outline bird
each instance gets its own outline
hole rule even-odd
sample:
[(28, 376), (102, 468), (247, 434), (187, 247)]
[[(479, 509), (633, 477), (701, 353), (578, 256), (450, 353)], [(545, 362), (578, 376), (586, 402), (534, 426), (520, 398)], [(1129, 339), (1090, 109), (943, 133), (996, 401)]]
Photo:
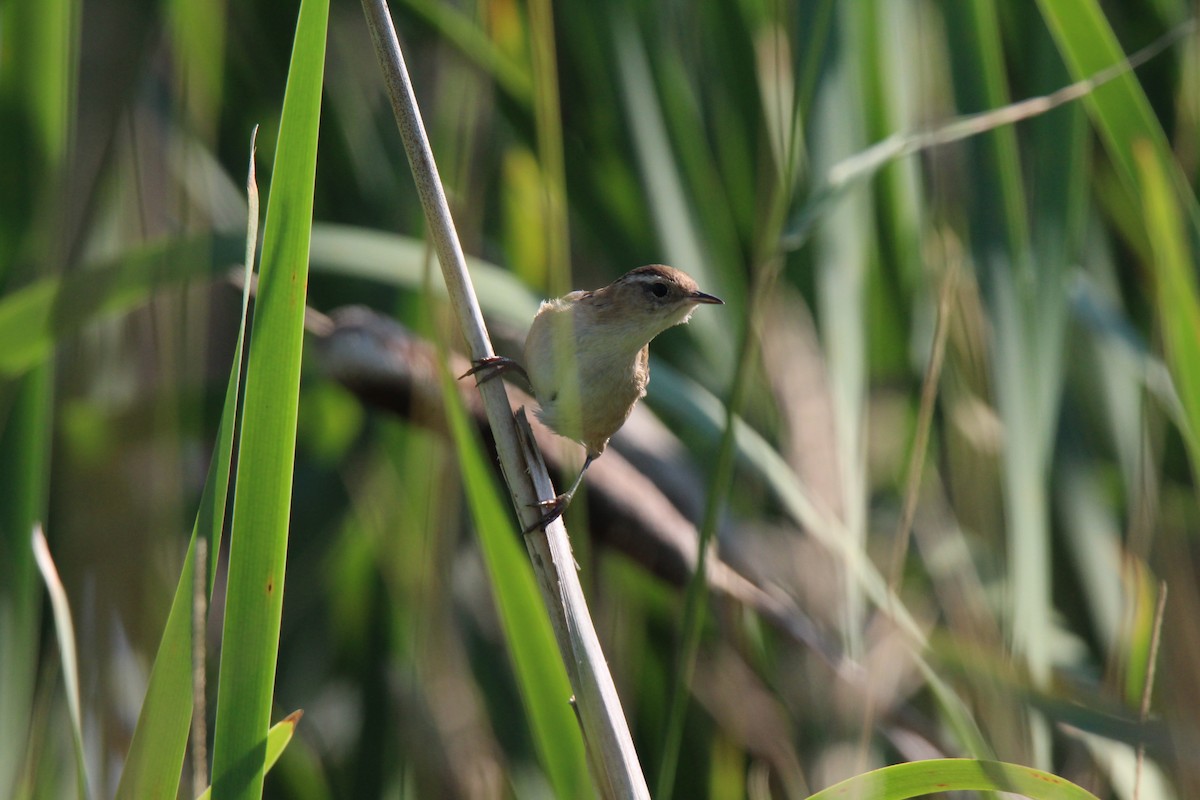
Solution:
[(495, 356), (475, 360), (472, 368), (460, 378), (475, 375), (478, 384), (511, 370), (524, 376), (538, 403), (537, 417), (557, 434), (582, 444), (587, 455), (579, 474), (568, 490), (538, 505), (544, 513), (526, 532), (545, 527), (564, 512), (578, 489), (590, 464), (604, 452), (611, 437), (620, 429), (640, 399), (645, 396), (649, 379), (649, 342), (668, 328), (687, 322), (699, 304), (723, 304), (723, 300), (699, 290), (696, 282), (682, 271), (659, 263), (635, 268), (601, 289), (572, 292), (562, 297), (541, 302), (524, 344), (523, 366), (510, 358)]

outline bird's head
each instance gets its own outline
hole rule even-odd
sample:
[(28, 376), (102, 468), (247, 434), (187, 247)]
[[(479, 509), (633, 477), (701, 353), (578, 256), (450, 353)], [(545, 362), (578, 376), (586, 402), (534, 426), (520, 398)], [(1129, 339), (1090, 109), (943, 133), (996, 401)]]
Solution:
[(615, 330), (619, 329), (632, 340), (640, 340), (643, 344), (669, 327), (686, 322), (699, 304), (723, 304), (719, 298), (700, 291), (695, 281), (684, 272), (664, 265), (649, 265), (636, 268), (602, 289), (592, 293), (590, 303), (596, 310), (597, 315)]

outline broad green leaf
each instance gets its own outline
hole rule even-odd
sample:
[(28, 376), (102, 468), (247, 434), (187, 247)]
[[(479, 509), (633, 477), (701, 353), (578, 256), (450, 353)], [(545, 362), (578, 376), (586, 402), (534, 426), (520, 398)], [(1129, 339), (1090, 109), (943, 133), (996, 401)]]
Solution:
[(328, 16), (328, 0), (303, 0), (300, 9), (284, 101), (265, 224), (258, 292), (250, 341), (234, 503), (213, 757), (213, 788), (221, 798), (256, 798), (261, 797), (278, 650), (295, 454), (297, 412), (319, 122)]

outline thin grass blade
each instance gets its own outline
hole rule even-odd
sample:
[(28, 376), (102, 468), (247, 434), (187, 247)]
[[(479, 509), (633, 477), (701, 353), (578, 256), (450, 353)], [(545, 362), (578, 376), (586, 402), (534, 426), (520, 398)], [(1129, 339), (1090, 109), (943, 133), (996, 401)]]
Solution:
[(1184, 437), (1192, 463), (1193, 474), (1200, 475), (1200, 301), (1195, 278), (1195, 267), (1185, 233), (1181, 204), (1171, 182), (1173, 162), (1166, 162), (1147, 140), (1135, 144), (1134, 153), (1138, 167), (1146, 226), (1153, 252), (1159, 315), (1167, 363), (1178, 392), (1184, 415)]
[(184, 564), (152, 670), (146, 694), (116, 794), (117, 799), (173, 796), (177, 791), (194, 707), (193, 678), (193, 591), (198, 537), (206, 539), (212, 557), (206, 567), (206, 601), (210, 599), (226, 509), (234, 433), (238, 410), (243, 346), (248, 313), (250, 279), (257, 239), (259, 207), (252, 139), (250, 169), (247, 183), (249, 206), (241, 319), (218, 434)]
[(35, 525), (32, 537), (32, 546), (36, 562), (50, 597), (59, 649), (75, 751), (79, 798), (91, 797), (85, 759), (75, 631), (68, 599), (40, 524)]
[(1094, 795), (1064, 778), (1039, 770), (1010, 763), (969, 759), (933, 759), (890, 766), (856, 776), (810, 796), (809, 800), (900, 800), (953, 791), (996, 791), (1017, 793), (1033, 800), (1097, 800)]
[(509, 647), (522, 698), (537, 752), (558, 798), (584, 798), (593, 796), (588, 776), (588, 764), (578, 724), (571, 706), (572, 690), (529, 563), (520, 546), (508, 508), (495, 484), (478, 440), (470, 426), (452, 377), (443, 373), (443, 383), (447, 412), (464, 479), (464, 485), (486, 564), (492, 590)]
[(23, 376), (15, 387), (13, 402), (0, 432), (0, 741), (13, 743), (0, 749), (0, 793), (14, 792), (26, 749), (21, 743), (28, 738), (36, 679), (42, 610), (33, 554), (28, 547), (27, 533), (46, 512), (53, 424), (53, 367), (47, 363)]

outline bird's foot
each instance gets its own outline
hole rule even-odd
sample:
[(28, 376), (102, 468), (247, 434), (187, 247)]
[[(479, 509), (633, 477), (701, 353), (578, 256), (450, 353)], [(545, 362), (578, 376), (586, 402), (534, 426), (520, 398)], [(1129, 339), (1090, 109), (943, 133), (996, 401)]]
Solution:
[(529, 534), (537, 530), (543, 530), (551, 523), (562, 515), (572, 500), (573, 492), (560, 494), (550, 500), (530, 504), (530, 507), (539, 509), (544, 513), (537, 521), (523, 530), (523, 534)]
[(459, 377), (460, 380), (475, 374), (477, 386), (484, 383), (510, 370), (518, 373), (529, 383), (529, 378), (525, 370), (519, 363), (512, 359), (500, 356), (493, 356), (474, 360), (472, 368)]
[(599, 455), (599, 453), (589, 453), (580, 472), (571, 486), (567, 491), (557, 495), (554, 499), (533, 504), (530, 506), (544, 510), (543, 516), (535, 523), (523, 531), (527, 534), (539, 529), (543, 529), (552, 522), (563, 514), (582, 482), (584, 475), (591, 464)]

